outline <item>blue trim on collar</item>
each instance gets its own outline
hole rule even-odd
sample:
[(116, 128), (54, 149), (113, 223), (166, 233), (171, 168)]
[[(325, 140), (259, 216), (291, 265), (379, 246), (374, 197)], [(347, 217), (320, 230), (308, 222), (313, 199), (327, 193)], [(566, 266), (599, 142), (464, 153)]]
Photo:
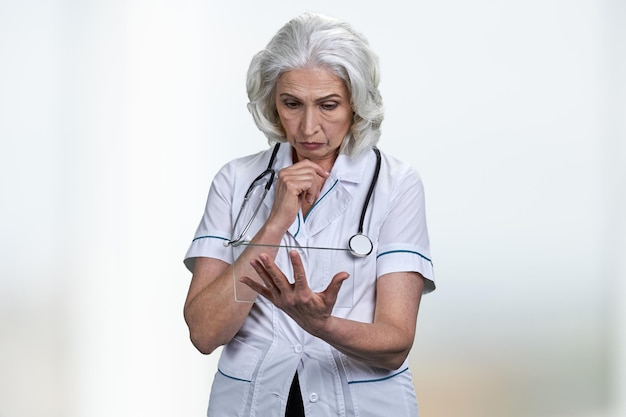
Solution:
[(295, 239), (299, 233), (301, 227), (300, 214), (299, 212), (297, 215), (298, 224), (297, 229), (294, 235), (293, 235)]
[(329, 189), (325, 194), (316, 201), (310, 209), (306, 216), (304, 218), (304, 222), (306, 222), (306, 220), (309, 215), (318, 204), (333, 190), (339, 181), (340, 180), (336, 179), (332, 186)]

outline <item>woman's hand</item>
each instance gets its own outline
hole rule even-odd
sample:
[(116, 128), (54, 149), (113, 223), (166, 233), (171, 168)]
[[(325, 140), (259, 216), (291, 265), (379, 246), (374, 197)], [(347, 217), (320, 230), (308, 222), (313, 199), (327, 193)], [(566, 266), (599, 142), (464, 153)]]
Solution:
[(348, 272), (340, 272), (335, 275), (328, 286), (323, 292), (317, 293), (313, 292), (308, 285), (302, 261), (297, 251), (291, 251), (290, 256), (294, 277), (294, 284), (289, 283), (287, 278), (270, 257), (265, 254), (260, 255), (258, 259), (254, 260), (250, 263), (263, 282), (263, 284), (248, 277), (242, 277), (241, 281), (258, 293), (266, 298), (296, 321), (302, 328), (312, 334), (316, 334), (322, 330), (329, 319), (343, 281), (349, 277)]
[(312, 205), (316, 200), (326, 179), (330, 174), (317, 164), (309, 160), (303, 160), (291, 166), (283, 169), (279, 171), (277, 181), (275, 186), (274, 203), (267, 224), (275, 224), (283, 230), (287, 230), (291, 226), (304, 202)]
[(417, 314), (424, 285), (424, 278), (417, 272), (400, 272), (386, 274), (378, 278), (376, 286), (376, 306), (373, 322), (369, 323), (340, 318), (331, 315), (337, 296), (342, 284), (350, 275), (344, 271), (336, 274), (329, 285), (323, 292), (315, 293), (309, 288), (301, 260), (297, 252), (291, 250), (290, 255), (294, 276), (294, 284), (289, 283), (284, 274), (267, 254), (262, 254), (253, 259), (250, 263), (263, 282), (242, 276), (241, 281), (255, 291), (265, 297), (291, 317), (303, 330), (325, 341), (341, 352), (368, 365), (393, 370), (398, 369), (404, 362), (413, 344)]

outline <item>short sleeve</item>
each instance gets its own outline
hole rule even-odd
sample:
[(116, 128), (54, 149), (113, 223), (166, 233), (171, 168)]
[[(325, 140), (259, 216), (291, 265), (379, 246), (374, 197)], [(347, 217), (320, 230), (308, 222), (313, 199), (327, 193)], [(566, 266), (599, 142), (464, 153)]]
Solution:
[(405, 164), (389, 177), (394, 178), (390, 184), (389, 209), (380, 230), (377, 258), (377, 275), (381, 276), (388, 273), (409, 271), (418, 272), (427, 280), (423, 293), (432, 292), (435, 288), (433, 264), (431, 259), (429, 239), (426, 218), (424, 187), (422, 181), (417, 172)]
[(218, 259), (230, 264), (234, 261), (232, 251), (223, 244), (230, 239), (230, 231), (232, 227), (231, 203), (233, 199), (232, 172), (233, 168), (231, 163), (223, 167), (216, 175), (211, 185), (206, 202), (204, 213), (184, 258), (184, 263), (188, 270), (193, 272), (196, 257), (208, 257)]

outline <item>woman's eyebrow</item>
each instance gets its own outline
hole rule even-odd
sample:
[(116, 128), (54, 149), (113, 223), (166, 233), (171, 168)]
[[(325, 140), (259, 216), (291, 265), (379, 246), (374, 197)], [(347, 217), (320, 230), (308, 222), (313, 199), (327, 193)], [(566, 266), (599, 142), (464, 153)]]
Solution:
[[(332, 93), (314, 100), (317, 102), (326, 101), (326, 100), (335, 99), (343, 99), (343, 98), (340, 94), (334, 93)], [(281, 92), (280, 97), (298, 99), (296, 100), (301, 100), (301, 99), (294, 95), (289, 93), (282, 93)]]
[(339, 94), (335, 93), (333, 93), (326, 96), (320, 98), (315, 101), (324, 101), (332, 99), (340, 99), (344, 98)]

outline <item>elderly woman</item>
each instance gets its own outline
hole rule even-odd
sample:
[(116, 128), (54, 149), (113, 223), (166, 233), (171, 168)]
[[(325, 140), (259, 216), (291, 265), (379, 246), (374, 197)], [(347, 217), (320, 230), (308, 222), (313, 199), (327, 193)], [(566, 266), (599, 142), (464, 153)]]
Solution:
[(205, 355), (224, 345), (209, 402), (208, 416), (417, 416), (417, 403), (407, 359), (414, 339), (418, 310), (422, 294), (435, 289), (425, 216), (423, 186), (417, 173), (410, 166), (376, 149), (383, 117), (377, 59), (364, 37), (346, 23), (310, 12), (289, 21), (251, 62), (247, 82), (249, 108), (259, 129), (269, 138), (270, 149), (229, 162), (217, 173), (209, 193), (205, 212), (184, 261), (193, 274), (184, 311), (193, 344)]

